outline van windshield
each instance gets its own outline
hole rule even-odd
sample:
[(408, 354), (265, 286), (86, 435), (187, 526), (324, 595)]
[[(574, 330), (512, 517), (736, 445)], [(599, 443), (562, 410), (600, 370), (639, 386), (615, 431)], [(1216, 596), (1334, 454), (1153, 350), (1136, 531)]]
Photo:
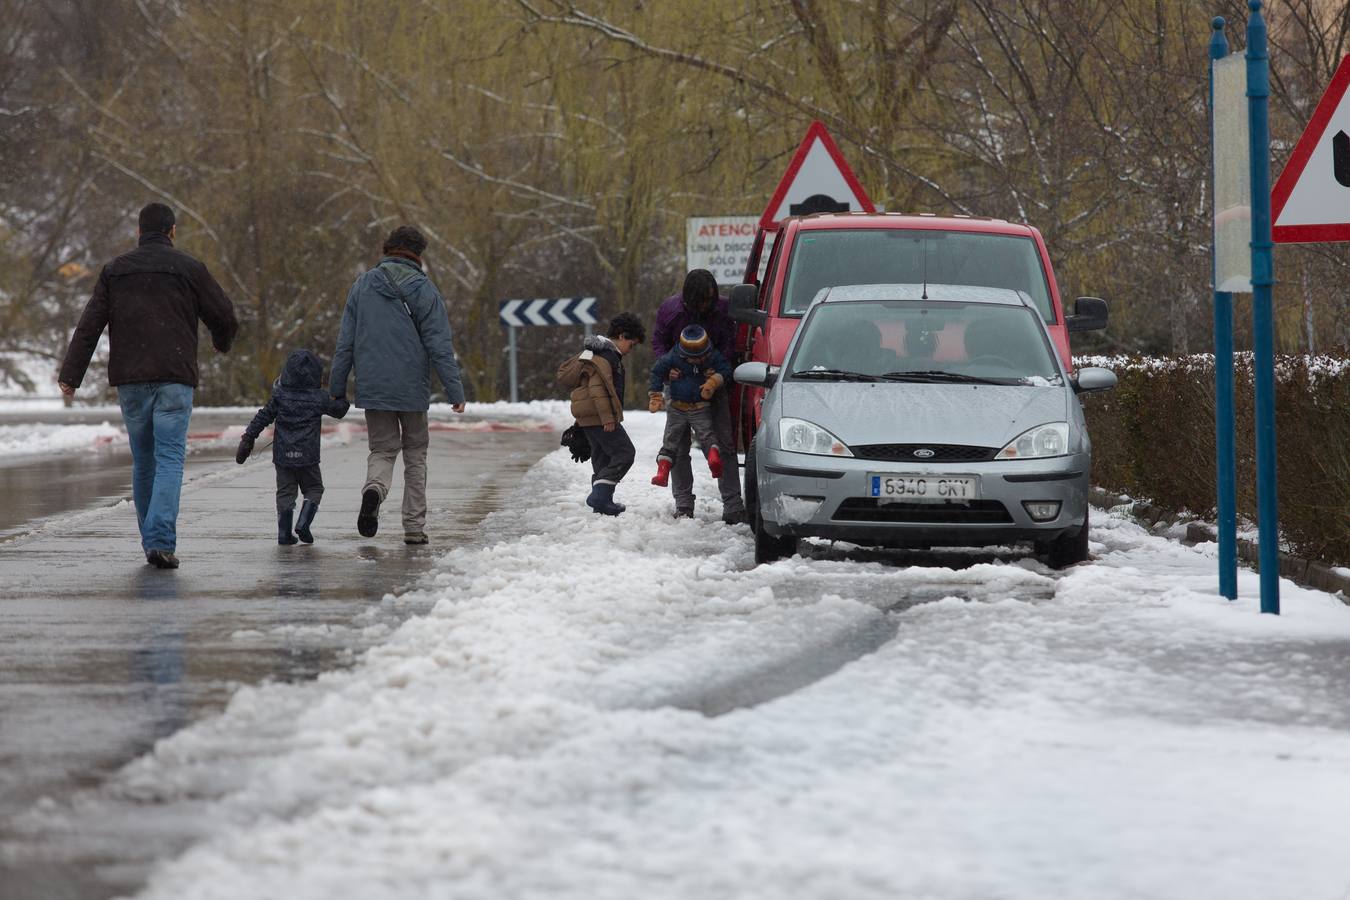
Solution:
[(791, 255), (781, 315), (801, 316), (822, 289), (844, 285), (937, 283), (1013, 289), (1025, 293), (1047, 323), (1056, 322), (1046, 278), (1034, 241), (1030, 237), (946, 231), (897, 229), (842, 229), (799, 232)]
[(1059, 371), (1042, 325), (1026, 306), (910, 300), (852, 301), (820, 304), (803, 325), (786, 370), (791, 380), (882, 381), (1043, 385), (1060, 383)]

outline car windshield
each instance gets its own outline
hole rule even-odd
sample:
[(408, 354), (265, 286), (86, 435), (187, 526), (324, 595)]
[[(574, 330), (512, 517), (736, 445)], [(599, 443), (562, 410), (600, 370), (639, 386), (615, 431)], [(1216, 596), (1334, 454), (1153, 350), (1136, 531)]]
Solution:
[(1060, 374), (1041, 324), (1028, 307), (987, 303), (963, 303), (914, 300), (852, 301), (820, 304), (803, 324), (786, 371), (793, 380), (943, 383), (974, 383), (1044, 385), (1060, 383)]
[(802, 315), (823, 288), (860, 284), (912, 284), (935, 283), (1012, 289), (1025, 293), (1047, 323), (1055, 321), (1046, 278), (1034, 241), (1030, 237), (946, 231), (897, 229), (842, 229), (834, 230), (801, 230), (793, 248), (783, 298), (782, 315)]

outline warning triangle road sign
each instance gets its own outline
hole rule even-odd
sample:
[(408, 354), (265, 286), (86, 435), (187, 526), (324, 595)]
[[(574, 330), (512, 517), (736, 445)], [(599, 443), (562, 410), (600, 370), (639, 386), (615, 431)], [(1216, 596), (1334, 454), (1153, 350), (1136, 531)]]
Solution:
[(874, 206), (823, 124), (813, 120), (760, 220), (761, 227), (771, 230), (776, 229), (777, 223), (787, 216), (817, 212), (876, 211)]
[(1350, 241), (1350, 91), (1350, 55), (1341, 62), (1272, 190), (1272, 236), (1274, 241), (1287, 243)]

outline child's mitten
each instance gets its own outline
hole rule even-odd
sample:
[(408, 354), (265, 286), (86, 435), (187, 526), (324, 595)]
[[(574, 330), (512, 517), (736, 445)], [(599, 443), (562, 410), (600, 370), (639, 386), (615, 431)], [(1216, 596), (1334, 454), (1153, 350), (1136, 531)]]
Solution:
[(701, 397), (705, 400), (711, 400), (713, 396), (723, 383), (723, 376), (715, 372), (710, 374), (702, 386), (700, 391)]
[(236, 460), (237, 464), (243, 464), (251, 453), (254, 446), (254, 439), (244, 435), (240, 440), (236, 455)]
[(661, 392), (649, 392), (649, 412), (654, 413), (662, 411), (664, 407), (664, 400)]

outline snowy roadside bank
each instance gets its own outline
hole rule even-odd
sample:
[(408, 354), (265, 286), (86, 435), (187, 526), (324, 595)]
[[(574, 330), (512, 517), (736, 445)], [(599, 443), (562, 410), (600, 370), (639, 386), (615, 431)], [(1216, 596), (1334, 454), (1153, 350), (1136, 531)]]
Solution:
[[(0, 404), (4, 419), (0, 424), (0, 458), (89, 452), (126, 447), (127, 439), (118, 406), (92, 406), (62, 407), (57, 400), (51, 406)], [(435, 428), (467, 431), (522, 428), (538, 430), (565, 428), (572, 421), (565, 401), (536, 401), (525, 403), (473, 404), (465, 415), (454, 414), (446, 404), (433, 404), (430, 414)], [(199, 407), (193, 410), (194, 419), (189, 428), (189, 445), (192, 449), (233, 445), (258, 407)], [(363, 419), (358, 409), (341, 422), (327, 421), (326, 433), (350, 433), (352, 429), (363, 430)], [(25, 414), (32, 414), (36, 421), (22, 421)]]
[[(145, 896), (766, 897), (1334, 897), (1345, 885), (1340, 832), (1350, 788), (1350, 710), (1341, 688), (1350, 676), (1350, 612), (1328, 596), (1284, 584), (1286, 616), (1260, 617), (1253, 601), (1228, 605), (1212, 592), (1213, 560), (1116, 517), (1099, 516), (1092, 533), (1096, 561), (1058, 577), (1033, 561), (983, 561), (964, 569), (901, 568), (827, 555), (752, 569), (748, 531), (722, 525), (705, 498), (694, 522), (668, 519), (669, 496), (647, 484), (663, 417), (635, 414), (630, 421), (640, 460), (619, 494), (630, 510), (616, 521), (594, 516), (582, 505), (587, 471), (556, 451), (524, 477), (513, 506), (484, 523), (493, 539), (448, 553), (418, 600), (436, 601), (432, 614), (409, 621), (353, 668), (306, 684), (242, 689), (222, 715), (168, 738), (117, 778), (111, 793), (150, 804), (146, 814), (181, 809), (201, 843), (155, 872)], [(852, 659), (796, 689), (707, 717), (696, 698), (757, 682), (764, 672), (804, 664), (839, 647), (862, 648)], [(713, 482), (696, 466), (700, 498), (714, 496)]]

